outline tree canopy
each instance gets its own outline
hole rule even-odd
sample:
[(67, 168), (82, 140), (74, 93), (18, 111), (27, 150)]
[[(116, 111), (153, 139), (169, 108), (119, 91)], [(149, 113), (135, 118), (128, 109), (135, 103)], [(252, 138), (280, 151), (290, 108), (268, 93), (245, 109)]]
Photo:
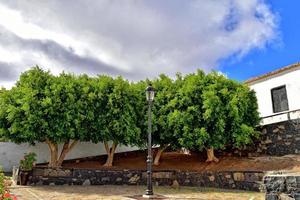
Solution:
[(179, 142), (182, 146), (188, 149), (201, 150), (206, 148), (208, 155), (208, 162), (214, 161), (219, 162), (213, 153), (213, 149), (224, 149), (226, 145), (232, 145), (236, 147), (240, 147), (245, 144), (249, 144), (257, 134), (254, 129), (259, 121), (259, 116), (257, 110), (257, 104), (255, 94), (246, 86), (235, 81), (226, 78), (226, 77), (215, 72), (205, 75), (201, 70), (194, 74), (186, 75), (183, 85), (174, 101), (177, 107), (171, 116), (170, 120), (174, 125), (175, 134), (178, 134)]
[[(4, 93), (1, 103), (1, 125), (3, 122), (5, 126), (1, 126), (1, 133), (7, 138), (17, 143), (27, 142), (33, 144), (37, 142), (47, 142), (51, 153), (51, 157), (49, 161), (49, 166), (57, 166), (61, 165), (66, 155), (74, 146), (80, 140), (90, 139), (86, 137), (87, 133), (85, 121), (87, 116), (85, 86), (86, 88), (86, 82), (84, 77), (77, 77), (64, 73), (56, 77), (38, 67), (35, 67), (21, 75), (15, 87)], [(58, 144), (63, 143), (63, 149), (60, 156), (58, 150)]]
[[(240, 147), (251, 142), (257, 135), (255, 128), (259, 121), (256, 98), (255, 93), (245, 85), (229, 79), (222, 75), (215, 72), (207, 74), (200, 70), (195, 73), (183, 76), (179, 74), (173, 79), (165, 75), (160, 75), (157, 79), (134, 82), (129, 82), (120, 76), (115, 78), (105, 75), (93, 77), (63, 73), (57, 76), (52, 75), (49, 71), (45, 71), (38, 67), (34, 67), (22, 74), (14, 87), (10, 90), (0, 89), (0, 136), (17, 143), (27, 142), (33, 144), (37, 142), (44, 142), (49, 146), (50, 154), (49, 165), (53, 167), (61, 165), (67, 154), (79, 141), (103, 142), (108, 155), (105, 166), (112, 166), (114, 154), (118, 145), (135, 146), (144, 147), (147, 141), (147, 103), (145, 97), (145, 88), (150, 81), (156, 90), (153, 108), (153, 144), (159, 147), (155, 161), (158, 165), (160, 156), (167, 147), (175, 149), (183, 147), (192, 150), (198, 150), (207, 149), (208, 161), (219, 161), (214, 155), (214, 149), (223, 149), (227, 146)], [(62, 152), (58, 152), (58, 144), (63, 144)]]
[[(96, 95), (94, 104), (94, 119), (93, 125), (94, 129), (91, 133), (90, 140), (94, 142), (103, 142), (108, 155), (108, 159), (104, 166), (112, 166), (114, 153), (118, 145), (134, 146), (139, 144), (141, 131), (138, 125), (137, 111), (134, 106), (134, 102), (136, 102), (136, 96), (129, 82), (121, 77), (117, 77), (116, 79), (106, 76), (100, 76), (94, 80), (94, 87)], [(113, 144), (110, 148), (109, 142)]]

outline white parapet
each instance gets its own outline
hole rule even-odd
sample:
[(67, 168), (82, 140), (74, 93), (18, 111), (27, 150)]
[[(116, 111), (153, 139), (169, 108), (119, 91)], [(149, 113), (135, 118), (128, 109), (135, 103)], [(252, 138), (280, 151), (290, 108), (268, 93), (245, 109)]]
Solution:
[[(43, 163), (48, 161), (49, 157), (49, 151), (47, 145), (44, 143), (38, 143), (34, 146), (27, 144), (17, 144), (10, 142), (0, 142), (0, 165), (6, 173), (12, 171), (13, 166), (18, 166), (20, 159), (22, 159), (25, 153), (31, 152), (35, 152), (37, 155), (37, 163), (41, 162)], [(101, 155), (105, 155), (106, 153), (105, 149), (103, 144), (101, 143), (96, 144), (88, 142), (82, 142), (77, 144), (67, 156), (66, 159), (72, 159), (85, 157)], [(123, 152), (137, 150), (137, 147), (118, 146), (116, 153), (117, 152)], [(63, 147), (60, 145), (60, 149)]]

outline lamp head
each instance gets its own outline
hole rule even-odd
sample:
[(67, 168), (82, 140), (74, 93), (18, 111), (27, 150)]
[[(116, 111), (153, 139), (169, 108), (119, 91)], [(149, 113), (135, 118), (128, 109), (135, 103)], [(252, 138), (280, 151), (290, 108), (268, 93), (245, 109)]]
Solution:
[(148, 102), (149, 102), (154, 100), (155, 92), (155, 91), (151, 84), (150, 83), (146, 89), (146, 98)]

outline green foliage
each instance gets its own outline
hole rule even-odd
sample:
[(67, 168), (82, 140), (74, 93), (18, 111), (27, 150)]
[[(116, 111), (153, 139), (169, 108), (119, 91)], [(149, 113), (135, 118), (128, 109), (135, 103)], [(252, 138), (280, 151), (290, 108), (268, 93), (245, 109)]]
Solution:
[(6, 189), (5, 186), (6, 188), (5, 183), (5, 177), (1, 167), (0, 168), (0, 197), (2, 197), (5, 193)]
[(33, 167), (35, 162), (36, 162), (36, 154), (34, 152), (30, 152), (32, 153), (25, 154), (24, 158), (21, 160), (20, 161), (20, 169), (25, 171), (29, 171), (32, 170)]
[[(104, 75), (92, 78), (85, 75), (79, 76), (63, 73), (57, 77), (38, 67), (34, 67), (22, 74), (15, 87), (9, 90), (0, 89), (0, 138), (5, 138), (17, 143), (28, 142), (32, 144), (39, 142), (46, 142), (54, 153), (58, 143), (68, 144), (70, 140), (74, 141), (111, 142), (115, 144), (142, 146), (146, 145), (147, 131), (147, 103), (145, 97), (145, 89), (150, 80), (131, 83), (121, 77), (114, 78)], [(206, 74), (199, 69), (196, 73), (187, 75), (183, 77), (179, 74), (175, 80), (163, 75), (151, 81), (156, 90), (156, 94), (153, 106), (153, 143), (157, 145), (169, 145), (173, 148), (184, 147), (190, 149), (200, 150), (206, 148), (222, 149), (228, 146), (240, 147), (251, 142), (257, 135), (254, 128), (259, 122), (255, 93), (246, 86), (214, 72)], [(67, 152), (69, 146), (65, 145)]]
[(174, 124), (175, 129), (175, 134), (179, 134), (179, 143), (186, 148), (199, 150), (206, 148), (222, 149), (229, 145), (240, 147), (251, 142), (253, 138), (257, 136), (254, 127), (259, 123), (259, 116), (257, 110), (257, 106), (255, 94), (246, 86), (235, 81), (229, 79), (215, 72), (205, 75), (201, 70), (195, 74), (191, 74), (185, 77), (184, 83), (176, 98), (174, 100), (174, 104), (177, 105), (177, 108), (170, 117), (170, 122)]
[(94, 118), (92, 124), (93, 131), (91, 131), (91, 135), (90, 139), (94, 142), (106, 142), (111, 141), (117, 144), (130, 145), (134, 145), (138, 143), (140, 135), (140, 130), (137, 125), (138, 119), (136, 114), (136, 110), (133, 104), (136, 99), (134, 91), (129, 82), (120, 77), (113, 79), (110, 77), (105, 76), (101, 76), (93, 80), (93, 84), (95, 93), (94, 104)]
[[(169, 122), (169, 117), (173, 112), (175, 108), (172, 103), (172, 101), (175, 97), (177, 91), (181, 86), (181, 78), (179, 75), (175, 81), (163, 74), (161, 74), (158, 79), (152, 80), (152, 84), (155, 89), (155, 99), (153, 105), (152, 111), (153, 125), (152, 136), (154, 145), (159, 145), (162, 147), (168, 145), (172, 148), (175, 149), (179, 147), (178, 140), (178, 135), (174, 134), (174, 127)], [(144, 132), (147, 133), (147, 124), (148, 116), (145, 108), (145, 112)], [(145, 93), (143, 93), (143, 98), (145, 103)], [(144, 137), (147, 138), (147, 134), (145, 134)]]

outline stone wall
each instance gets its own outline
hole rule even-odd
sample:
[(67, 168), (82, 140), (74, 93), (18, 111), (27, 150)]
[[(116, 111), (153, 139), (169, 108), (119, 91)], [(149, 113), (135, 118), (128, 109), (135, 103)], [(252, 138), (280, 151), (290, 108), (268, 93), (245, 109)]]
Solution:
[(299, 200), (300, 198), (300, 175), (299, 173), (297, 174), (281, 174), (267, 175), (264, 177), (264, 181), (266, 193), (266, 200), (281, 200), (279, 199), (286, 200)]
[[(146, 171), (142, 170), (107, 170), (85, 169), (62, 169), (40, 168), (35, 168), (29, 180), (29, 185), (105, 185), (103, 184), (112, 185), (146, 185)], [(229, 189), (238, 189), (252, 191), (262, 191), (262, 180), (265, 172), (256, 171), (232, 172), (233, 171), (210, 172), (194, 172), (167, 170), (169, 171), (153, 171), (153, 185), (175, 186), (173, 187), (184, 186), (211, 187)]]
[(264, 155), (281, 156), (291, 154), (300, 154), (300, 120), (289, 120), (282, 122), (276, 123), (263, 126), (258, 129), (261, 133), (260, 138), (254, 142), (254, 144), (246, 147), (242, 150), (235, 150), (232, 152), (234, 155), (247, 156), (255, 156)]

